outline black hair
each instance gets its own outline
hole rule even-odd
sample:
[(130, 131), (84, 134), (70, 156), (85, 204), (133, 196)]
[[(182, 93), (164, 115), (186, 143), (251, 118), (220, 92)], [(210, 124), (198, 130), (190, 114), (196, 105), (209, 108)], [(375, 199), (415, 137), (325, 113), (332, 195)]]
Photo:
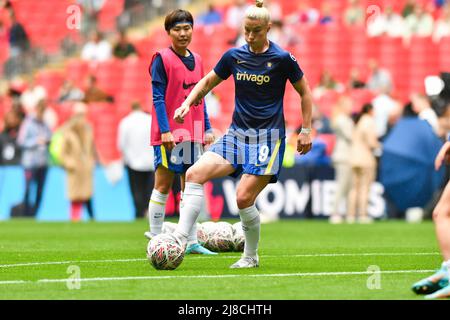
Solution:
[(373, 110), (373, 105), (370, 103), (365, 103), (362, 108), (360, 113), (356, 115), (355, 120), (355, 124), (357, 124), (363, 115), (367, 114), (371, 111)]
[(404, 107), (403, 109), (402, 116), (405, 117), (417, 117), (417, 113), (414, 110), (412, 104), (412, 102), (408, 102)]
[(182, 22), (186, 22), (191, 24), (193, 28), (194, 24), (194, 20), (192, 14), (188, 11), (180, 9), (176, 9), (167, 15), (165, 18), (164, 26), (166, 31), (169, 32), (170, 29), (174, 27), (176, 23)]

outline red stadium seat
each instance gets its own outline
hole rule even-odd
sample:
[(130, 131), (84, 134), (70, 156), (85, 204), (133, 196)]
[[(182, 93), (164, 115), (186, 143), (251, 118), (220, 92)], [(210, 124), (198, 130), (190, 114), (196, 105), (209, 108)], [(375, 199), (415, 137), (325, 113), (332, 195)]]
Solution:
[(95, 73), (97, 79), (97, 83), (100, 88), (105, 91), (109, 94), (115, 96), (119, 91), (121, 87), (122, 83), (122, 79), (124, 71), (123, 68), (123, 61), (119, 59), (111, 59), (104, 62), (100, 62), (97, 66)]
[(333, 90), (327, 90), (320, 98), (316, 103), (321, 113), (327, 117), (330, 118), (332, 114), (332, 110), (337, 101), (339, 97), (339, 93), (337, 91)]
[(355, 113), (359, 113), (361, 110), (363, 105), (372, 101), (375, 96), (375, 95), (371, 90), (365, 89), (353, 89), (348, 92), (349, 95), (353, 102), (353, 108), (352, 112)]
[(55, 100), (58, 98), (59, 90), (62, 85), (64, 81), (64, 74), (60, 71), (50, 70), (46, 70), (48, 71), (43, 70), (43, 71), (38, 72), (35, 79), (36, 83), (42, 86), (46, 89), (48, 98), (51, 100)]
[(77, 3), (73, 0), (51, 0), (43, 1), (21, 0), (19, 1), (13, 1), (12, 5), (19, 22), (23, 24), (25, 29), (29, 36), (33, 45), (39, 47), (47, 53), (53, 54), (59, 51), (61, 42), (64, 37), (80, 33), (76, 28), (67, 28), (67, 22), (68, 14), (66, 10), (71, 5)]
[(104, 4), (99, 13), (98, 18), (98, 24), (99, 30), (104, 32), (108, 31), (112, 31), (116, 29), (116, 20), (119, 15), (123, 12), (124, 6), (124, 0), (105, 0)]
[(440, 40), (439, 47), (439, 67), (440, 71), (450, 72), (450, 35), (449, 37), (445, 37)]
[(67, 79), (72, 81), (79, 87), (84, 87), (86, 79), (89, 73), (89, 63), (80, 59), (72, 59), (67, 62), (65, 68), (65, 72)]
[(148, 61), (148, 64), (150, 64), (152, 58), (157, 48), (154, 48), (153, 45), (154, 41), (152, 39), (148, 38), (144, 38), (139, 40), (138, 40), (133, 43), (140, 58), (142, 58)]

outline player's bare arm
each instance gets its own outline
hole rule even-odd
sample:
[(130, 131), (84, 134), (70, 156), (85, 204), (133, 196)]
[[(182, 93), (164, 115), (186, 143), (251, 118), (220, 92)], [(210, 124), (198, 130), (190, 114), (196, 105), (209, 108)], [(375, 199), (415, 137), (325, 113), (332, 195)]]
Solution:
[(211, 71), (195, 86), (189, 95), (179, 108), (175, 110), (174, 117), (175, 121), (179, 123), (184, 123), (184, 118), (189, 111), (190, 107), (194, 104), (202, 99), (215, 87), (223, 81), (220, 77), (218, 77), (214, 71)]
[(307, 80), (304, 75), (300, 80), (292, 85), (299, 94), (301, 98), (301, 105), (303, 122), (302, 126), (302, 130), (298, 136), (297, 141), (297, 150), (300, 154), (304, 154), (308, 153), (311, 149), (312, 145), (311, 133), (312, 119), (312, 96), (310, 88)]
[(435, 169), (438, 171), (444, 161), (448, 163), (450, 159), (450, 141), (447, 141), (442, 147), (439, 152), (435, 159)]

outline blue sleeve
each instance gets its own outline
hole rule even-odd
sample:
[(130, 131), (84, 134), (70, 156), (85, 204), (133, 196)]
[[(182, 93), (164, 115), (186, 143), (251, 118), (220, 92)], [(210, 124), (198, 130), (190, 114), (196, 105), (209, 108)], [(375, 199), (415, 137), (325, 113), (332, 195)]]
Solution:
[(287, 77), (292, 84), (293, 84), (301, 80), (304, 74), (299, 65), (296, 59), (292, 54), (287, 52), (283, 59), (284, 72), (285, 72)]
[(165, 133), (170, 131), (170, 128), (166, 110), (165, 99), (165, 95), (167, 87), (167, 77), (161, 56), (157, 55), (154, 60), (151, 66), (152, 87), (153, 95), (153, 100), (157, 117), (157, 120), (161, 133)]
[(205, 128), (205, 132), (207, 132), (211, 130), (211, 126), (209, 118), (207, 111), (207, 106), (205, 101), (204, 106), (204, 116)]
[(232, 67), (231, 69), (232, 63), (232, 59), (231, 50), (228, 50), (221, 58), (217, 64), (214, 68), (214, 72), (223, 80), (225, 80), (229, 78), (229, 77), (232, 73)]

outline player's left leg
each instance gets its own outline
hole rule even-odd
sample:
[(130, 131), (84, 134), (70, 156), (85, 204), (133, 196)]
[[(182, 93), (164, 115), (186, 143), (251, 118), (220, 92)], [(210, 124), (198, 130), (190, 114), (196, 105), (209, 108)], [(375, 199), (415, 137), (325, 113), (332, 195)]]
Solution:
[[(197, 234), (197, 223), (194, 223), (194, 224), (189, 234), (187, 239), (187, 243), (186, 254), (198, 254), (213, 255), (217, 255), (217, 253), (209, 250), (201, 245), (198, 241)], [(181, 192), (180, 207), (183, 200), (183, 195), (185, 183), (185, 174), (181, 175), (181, 186), (182, 190)], [(204, 201), (203, 204), (204, 206)]]
[(427, 299), (446, 298), (450, 298), (450, 286), (449, 282), (450, 274), (450, 181), (446, 186), (440, 199), (433, 213), (433, 217), (435, 224), (436, 235), (438, 240), (441, 251), (444, 261), (441, 267), (442, 278), (438, 282), (442, 287), (437, 291), (426, 296)]
[(244, 254), (240, 260), (233, 264), (230, 268), (250, 268), (259, 266), (259, 259), (257, 254), (260, 235), (260, 216), (255, 204), (256, 199), (259, 194), (267, 185), (273, 176), (267, 175), (262, 175), (260, 176), (248, 174), (244, 174), (241, 179), (237, 187), (236, 198), (245, 238)]
[(204, 154), (201, 157), (194, 165), (190, 167), (186, 173), (186, 179), (185, 188), (180, 210), (180, 217), (177, 229), (173, 232), (174, 237), (180, 240), (183, 244), (187, 244), (187, 239), (191, 230), (197, 219), (201, 209), (202, 204), (204, 200), (203, 188), (203, 184), (212, 179), (226, 176), (233, 173), (235, 169), (228, 160), (225, 159), (220, 155), (214, 152), (209, 151)]
[(432, 298), (449, 297), (450, 295), (449, 277), (450, 261), (450, 183), (448, 183), (433, 213), (433, 217), (435, 225), (436, 234), (444, 261), (441, 266), (441, 267), (435, 274), (419, 281), (413, 285), (412, 290), (417, 294), (428, 294), (427, 298)]

